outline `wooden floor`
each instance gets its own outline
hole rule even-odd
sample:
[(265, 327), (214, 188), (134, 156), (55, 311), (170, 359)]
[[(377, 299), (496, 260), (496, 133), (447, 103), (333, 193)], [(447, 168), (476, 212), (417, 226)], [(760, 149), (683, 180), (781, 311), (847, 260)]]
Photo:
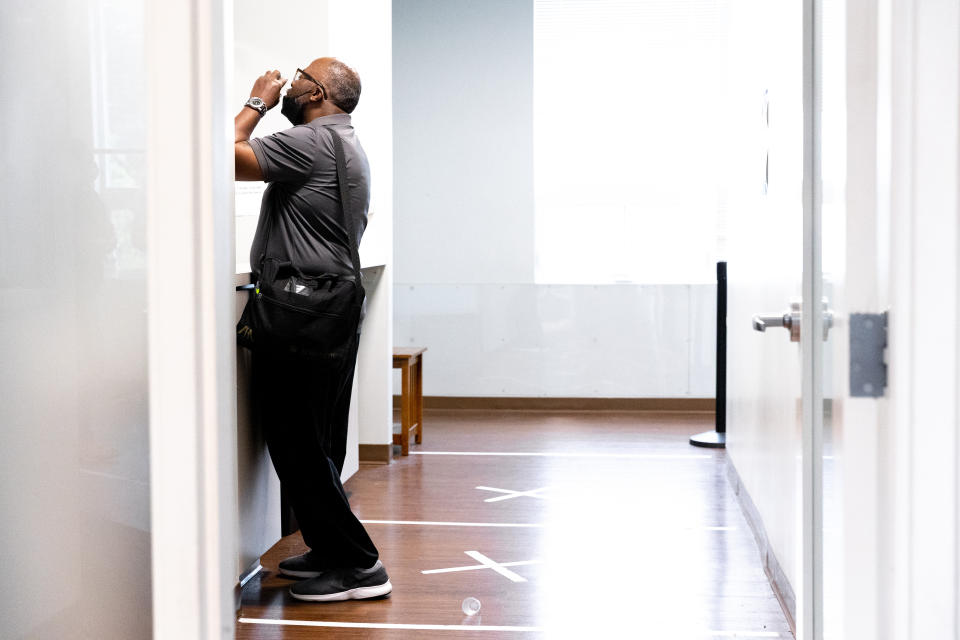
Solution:
[[(276, 575), (279, 560), (306, 550), (297, 533), (279, 542), (262, 560), (264, 570), (244, 588), (237, 639), (320, 638), (641, 638), (655, 640), (717, 638), (792, 638), (786, 620), (764, 574), (754, 539), (726, 479), (724, 451), (693, 448), (687, 437), (712, 428), (711, 414), (648, 413), (460, 411), (432, 410), (425, 415), (424, 445), (411, 446), (411, 455), (380, 467), (365, 467), (347, 483), (352, 505), (379, 549), (395, 591), (385, 600), (322, 604), (295, 602), (286, 591), (292, 582)], [(466, 617), (460, 605), (467, 596), (481, 600), (480, 614)]]

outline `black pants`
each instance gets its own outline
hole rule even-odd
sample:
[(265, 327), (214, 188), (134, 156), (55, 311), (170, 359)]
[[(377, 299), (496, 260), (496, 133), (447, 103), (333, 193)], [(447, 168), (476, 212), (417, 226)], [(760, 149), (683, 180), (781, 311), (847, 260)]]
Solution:
[(320, 558), (327, 568), (372, 566), (378, 558), (378, 552), (362, 525), (352, 512), (340, 479), (345, 456), (350, 402), (359, 335), (351, 345), (351, 354), (344, 365), (333, 371), (307, 362), (278, 359), (266, 354), (255, 353), (253, 357), (252, 383), (255, 411), (283, 489), (291, 504), (305, 542)]

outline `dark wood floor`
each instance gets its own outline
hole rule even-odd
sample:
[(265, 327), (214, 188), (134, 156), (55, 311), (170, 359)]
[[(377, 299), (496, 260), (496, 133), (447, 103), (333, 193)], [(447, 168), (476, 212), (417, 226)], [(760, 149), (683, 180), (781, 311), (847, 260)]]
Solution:
[[(395, 590), (389, 600), (320, 604), (295, 602), (286, 591), (292, 582), (276, 575), (279, 560), (306, 550), (297, 533), (279, 542), (262, 560), (264, 571), (244, 589), (237, 639), (318, 638), (647, 638), (651, 639), (752, 638), (792, 638), (788, 625), (762, 569), (757, 548), (726, 479), (724, 452), (689, 447), (688, 436), (712, 428), (712, 414), (649, 413), (432, 411), (425, 416), (424, 445), (411, 446), (411, 455), (380, 467), (365, 467), (347, 483), (352, 505), (379, 549)], [(479, 598), (482, 608), (475, 617), (464, 616), (460, 605), (466, 597)], [(441, 569), (477, 566), (498, 562), (500, 567), (429, 573)]]

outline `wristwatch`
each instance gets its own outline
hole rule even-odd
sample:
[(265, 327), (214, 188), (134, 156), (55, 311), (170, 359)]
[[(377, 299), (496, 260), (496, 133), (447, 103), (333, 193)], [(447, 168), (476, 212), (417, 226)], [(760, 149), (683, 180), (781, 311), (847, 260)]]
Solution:
[(257, 97), (250, 97), (244, 106), (252, 108), (259, 112), (260, 116), (264, 116), (267, 110), (267, 107), (265, 103), (261, 98)]

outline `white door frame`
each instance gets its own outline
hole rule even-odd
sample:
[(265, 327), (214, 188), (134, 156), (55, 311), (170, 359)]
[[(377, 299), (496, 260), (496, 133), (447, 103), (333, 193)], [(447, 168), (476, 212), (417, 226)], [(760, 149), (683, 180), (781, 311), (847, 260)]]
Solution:
[[(960, 7), (955, 0), (881, 0), (877, 8), (877, 50), (865, 54), (875, 56), (877, 75), (877, 230), (878, 302), (890, 304), (888, 398), (878, 400), (879, 460), (882, 480), (877, 488), (879, 511), (876, 628), (883, 639), (912, 640), (935, 637), (956, 638), (960, 632), (960, 352), (960, 67)], [(823, 635), (822, 566), (822, 404), (814, 391), (822, 388), (823, 357), (818, 330), (804, 332), (802, 582), (798, 604), (798, 639), (819, 640)], [(820, 233), (819, 108), (820, 96), (815, 94), (821, 61), (819, 26), (821, 0), (804, 0), (804, 99), (805, 121), (804, 172), (804, 302), (822, 300)], [(822, 327), (821, 304), (805, 304), (803, 327)]]
[[(890, 310), (888, 346), (889, 383), (885, 398), (876, 400), (877, 470), (876, 592), (864, 596), (861, 608), (847, 607), (847, 636), (873, 628), (881, 640), (912, 640), (960, 637), (960, 384), (960, 64), (960, 7), (955, 0), (881, 0), (870, 20), (862, 20), (858, 28), (877, 28), (869, 51), (857, 51), (875, 95), (876, 189), (875, 226), (858, 241), (875, 242), (876, 265), (856, 265), (877, 270), (876, 310)], [(811, 390), (819, 389), (823, 354), (813, 345), (819, 331), (805, 331), (804, 354), (803, 487), (803, 567), (798, 610), (798, 638), (819, 640), (822, 636), (822, 407)], [(805, 0), (805, 116), (804, 300), (821, 300), (816, 275), (820, 267), (818, 110), (813, 82), (820, 59), (817, 28), (820, 0)], [(820, 304), (804, 309), (804, 327), (820, 326)], [(848, 21), (864, 19), (851, 1)], [(857, 228), (848, 226), (848, 241), (857, 242)], [(857, 95), (863, 105), (868, 96)]]
[(822, 102), (819, 93), (821, 73), (822, 47), (820, 23), (822, 13), (821, 0), (804, 0), (803, 5), (803, 159), (803, 266), (802, 289), (803, 293), (801, 347), (803, 367), (802, 382), (802, 437), (801, 507), (802, 514), (800, 587), (797, 591), (797, 640), (821, 640), (823, 632), (823, 540), (823, 401), (823, 362), (822, 333), (814, 329), (823, 326), (823, 308), (818, 302), (823, 299), (822, 265), (821, 171), (820, 152), (821, 119), (819, 108)]
[(232, 4), (230, 0), (148, 0), (145, 15), (148, 101), (147, 187), (148, 299), (153, 629), (157, 639), (232, 638), (235, 618), (234, 596), (237, 531), (235, 416), (233, 160), (225, 84), (232, 72)]
[(960, 314), (957, 307), (960, 300), (960, 197), (960, 8), (955, 0), (882, 0), (880, 15), (881, 126), (879, 138), (883, 144), (880, 201), (889, 200), (890, 260), (889, 408), (882, 438), (888, 483), (883, 487), (886, 519), (881, 528), (882, 597), (880, 606), (884, 639), (958, 638), (960, 607), (960, 535), (960, 438), (958, 434), (960, 386)]

